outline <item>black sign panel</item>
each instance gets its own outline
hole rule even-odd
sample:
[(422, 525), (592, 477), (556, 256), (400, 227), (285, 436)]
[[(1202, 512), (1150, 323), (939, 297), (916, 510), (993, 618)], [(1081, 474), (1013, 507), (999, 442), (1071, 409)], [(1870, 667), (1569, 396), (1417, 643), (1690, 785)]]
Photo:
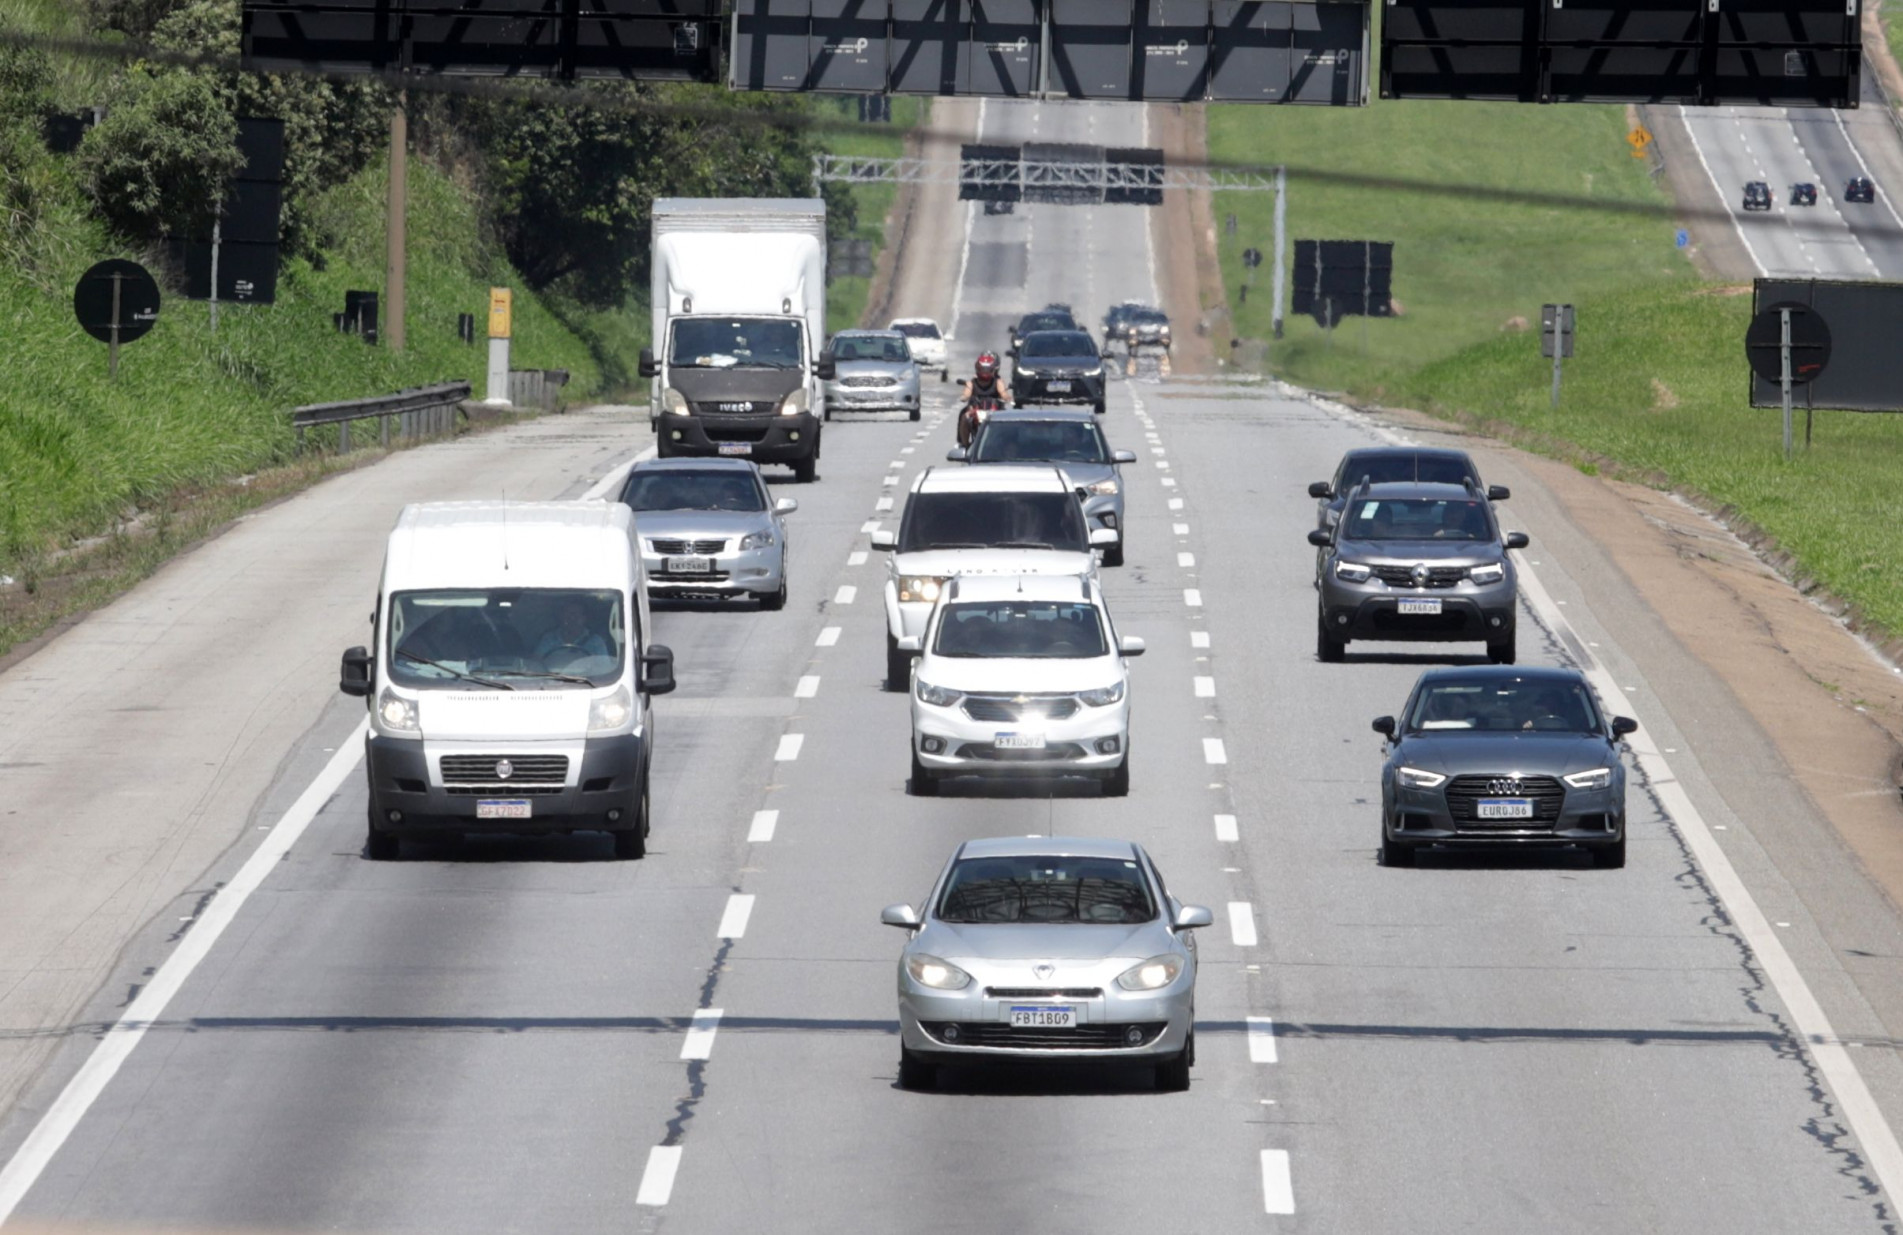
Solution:
[(1132, 71), (1132, 98), (1159, 101), (1200, 101), (1207, 96), (1210, 38), (1211, 0), (1139, 0), (1136, 9)]
[(970, 48), (962, 67), (957, 91), (959, 95), (1025, 97), (1036, 91), (1042, 53), (1040, 0), (966, 0), (971, 17)]
[(1391, 316), (1392, 242), (1296, 240), (1290, 304), (1294, 312), (1312, 314), (1320, 325), (1331, 327), (1346, 315)]
[[(278, 247), (275, 241), (268, 243), (233, 242), (226, 239), (218, 248), (217, 299), (222, 302), (265, 304), (274, 303), (278, 264)], [(187, 299), (206, 300), (211, 298), (212, 276), (212, 245), (204, 241), (173, 242), (169, 252), (183, 280), (183, 294)]]
[(734, 87), (767, 91), (797, 91), (809, 89), (812, 66), (812, 0), (735, 0), (731, 74)]
[(1392, 0), (1383, 10), (1381, 94), (1386, 98), (1458, 98), (1553, 102), (1675, 102), (1687, 104), (1753, 104), (1847, 108), (1857, 106), (1862, 57), (1856, 0), (1603, 0), (1521, 4), (1510, 0)]
[(1102, 178), (1106, 150), (1100, 146), (1060, 143), (1026, 143), (1022, 148), (1024, 187), (1022, 201), (1066, 205), (1097, 204), (1105, 200)]
[(97, 263), (83, 274), (75, 287), (74, 308), (79, 325), (91, 336), (102, 342), (114, 342), (116, 325), (118, 342), (123, 343), (138, 339), (150, 330), (157, 320), (162, 302), (157, 283), (145, 268), (132, 261), (113, 259)]
[(887, 0), (811, 0), (813, 13), (809, 48), (812, 64), (809, 79), (813, 90), (864, 93), (883, 92), (887, 78)]
[(963, 0), (891, 0), (889, 90), (902, 94), (955, 94), (961, 67), (968, 53), (967, 30), (963, 13)]
[(1365, 98), (1364, 75), (1368, 12), (1364, 4), (1291, 3), (1280, 0), (1215, 0), (1210, 57), (1209, 99), (1220, 100), (1358, 105)]
[[(1823, 324), (1826, 364), (1806, 383), (1793, 388), (1794, 405), (1801, 407), (1877, 412), (1903, 412), (1903, 351), (1896, 347), (1896, 323), (1903, 320), (1903, 283), (1760, 279), (1754, 282), (1754, 323), (1769, 310), (1785, 304), (1802, 306)], [(1760, 349), (1747, 349), (1752, 362), (1750, 406), (1760, 408), (1782, 407), (1781, 383), (1776, 379), (1781, 358), (1773, 353), (1768, 359), (1768, 379)], [(1793, 368), (1815, 363), (1816, 351), (1794, 347)], [(1800, 315), (1793, 313), (1793, 345), (1816, 338), (1801, 333)], [(1769, 314), (1773, 329), (1781, 333), (1781, 322), (1776, 314)]]
[(1132, 97), (1132, 48), (1135, 31), (1132, 0), (1052, 0), (1051, 51), (1052, 91), (1074, 98), (1125, 100)]

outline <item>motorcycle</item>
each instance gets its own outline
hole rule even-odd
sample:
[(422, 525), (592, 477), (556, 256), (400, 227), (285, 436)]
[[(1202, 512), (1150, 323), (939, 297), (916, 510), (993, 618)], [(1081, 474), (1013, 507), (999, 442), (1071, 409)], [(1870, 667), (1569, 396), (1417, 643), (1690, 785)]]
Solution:
[(968, 448), (975, 437), (977, 429), (993, 411), (1000, 410), (1004, 405), (1000, 399), (979, 397), (967, 400), (960, 413), (957, 424), (957, 441), (960, 448)]

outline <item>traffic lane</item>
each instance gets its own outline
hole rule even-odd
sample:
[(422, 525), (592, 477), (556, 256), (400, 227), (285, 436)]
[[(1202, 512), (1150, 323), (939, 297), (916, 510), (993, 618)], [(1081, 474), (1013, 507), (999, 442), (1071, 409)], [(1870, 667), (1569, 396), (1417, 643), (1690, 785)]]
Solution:
[[(1434, 1228), (1523, 1229), (1529, 1212), (1565, 1229), (1718, 1229), (1813, 1209), (1826, 1225), (1868, 1221), (1869, 1199), (1845, 1202), (1848, 1155), (1828, 1142), (1835, 1117), (1782, 1024), (1776, 996), (1763, 989), (1682, 848), (1636, 781), (1628, 795), (1631, 865), (1623, 872), (1596, 872), (1572, 856), (1432, 857), (1414, 872), (1377, 867), (1379, 741), (1365, 729), (1370, 715), (1396, 710), (1419, 671), (1422, 648), (1385, 649), (1330, 667), (1313, 661), (1311, 554), (1217, 522), (1208, 555), (1256, 563), (1258, 570), (1205, 588), (1217, 674), (1278, 682), (1278, 690), (1228, 701), (1231, 724), (1276, 758), (1240, 761), (1232, 771), (1247, 867), (1263, 887), (1273, 1003), (1292, 1036), (1283, 1054), (1286, 1094), (1281, 1102), (1305, 1199), (1348, 1228), (1382, 1228), (1407, 1209)], [(1191, 514), (1199, 492), (1247, 493), (1268, 527), (1307, 528), (1313, 517), (1300, 485), (1371, 434), (1302, 405), (1171, 402)], [(1485, 1200), (1448, 1193), (1445, 1156), (1420, 1153), (1421, 1145), (1457, 1147), (1463, 1161), (1485, 1161), (1496, 1187)], [(1567, 1214), (1521, 1208), (1522, 1200), (1552, 1195), (1554, 1161), (1564, 1161), (1568, 1195), (1598, 1199)], [(1540, 636), (1522, 610), (1522, 663), (1557, 662), (1559, 646)], [(1682, 1171), (1721, 1181), (1723, 1199), (1681, 1191)], [(1717, 1031), (1713, 1049), (1689, 1050), (1681, 1035), (1703, 1027)], [(1422, 1071), (1421, 1043), (1447, 1047), (1432, 1071)], [(1665, 1180), (1654, 1168), (1669, 1145), (1677, 1173)], [(1734, 1139), (1706, 1153), (1714, 1120)], [(1261, 629), (1291, 632), (1285, 639), (1248, 638)], [(1629, 1210), (1604, 1199), (1635, 1196)]]
[[(1838, 112), (1791, 113), (1789, 123), (1816, 171), (1820, 207), (1828, 204), (1857, 238), (1873, 265), (1876, 278), (1903, 278), (1903, 225), (1883, 184), (1876, 180), (1873, 167), (1851, 136), (1851, 128)], [(1853, 204), (1844, 199), (1845, 186), (1851, 177), (1870, 175), (1877, 186), (1877, 201)], [(1879, 135), (1886, 136), (1891, 147), (1897, 146), (1896, 130), (1886, 125), (1882, 130), (1862, 129), (1865, 142)]]
[(1786, 201), (1788, 180), (1779, 185), (1774, 171), (1766, 167), (1763, 151), (1769, 143), (1754, 144), (1747, 133), (1745, 118), (1732, 108), (1703, 111), (1682, 110), (1685, 127), (1708, 172), (1715, 196), (1725, 210), (1760, 270), (1771, 275), (1808, 276), (1818, 273), (1813, 255), (1806, 252), (1796, 235), (1774, 211), (1746, 211), (1741, 207), (1744, 183), (1763, 179), (1773, 190), (1776, 201)]
[[(1801, 262), (1791, 268), (1829, 277), (1870, 277), (1876, 270), (1842, 216), (1835, 211), (1821, 182), (1824, 178), (1801, 141), (1792, 120), (1779, 109), (1740, 109), (1734, 120), (1744, 150), (1773, 194), (1774, 205), (1771, 211), (1748, 212), (1745, 226), (1773, 239), (1782, 228)], [(1820, 185), (1819, 204), (1811, 207), (1794, 206), (1791, 201), (1791, 186), (1802, 181)]]

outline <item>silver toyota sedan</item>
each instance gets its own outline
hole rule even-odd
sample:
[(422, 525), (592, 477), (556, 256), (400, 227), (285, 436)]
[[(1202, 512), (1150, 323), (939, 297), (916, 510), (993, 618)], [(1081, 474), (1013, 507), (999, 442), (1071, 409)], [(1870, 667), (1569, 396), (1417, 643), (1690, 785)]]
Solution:
[(883, 909), (881, 922), (910, 931), (896, 973), (901, 1033), (900, 1086), (909, 1089), (931, 1089), (941, 1064), (1096, 1063), (1153, 1068), (1158, 1089), (1187, 1090), (1194, 1056), (1195, 929), (1212, 923), (1209, 909), (1177, 902), (1141, 845), (1119, 840), (1032, 837), (973, 840), (960, 845), (940, 875), (922, 913), (907, 904)]
[(835, 333), (829, 349), (835, 360), (836, 376), (826, 384), (826, 418), (830, 420), (834, 412), (869, 410), (905, 410), (910, 420), (920, 420), (920, 368), (910, 349), (905, 335), (896, 330), (852, 330)]

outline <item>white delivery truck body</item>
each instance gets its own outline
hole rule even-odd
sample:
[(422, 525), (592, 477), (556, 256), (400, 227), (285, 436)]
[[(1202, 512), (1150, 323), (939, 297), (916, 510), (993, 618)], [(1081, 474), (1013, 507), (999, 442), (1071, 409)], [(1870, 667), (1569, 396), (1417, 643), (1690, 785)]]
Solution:
[(339, 688), (368, 700), (368, 855), (396, 858), (401, 837), (478, 832), (530, 833), (604, 831), (613, 834), (617, 857), (645, 854), (652, 731), (649, 697), (673, 689), (671, 651), (651, 643), (645, 580), (631, 509), (619, 502), (573, 501), (534, 503), (466, 502), (405, 506), (390, 536), (374, 615), (373, 646), (345, 651)]
[(651, 350), (642, 357), (642, 374), (655, 380), (651, 413), (660, 457), (732, 456), (791, 465), (801, 480), (811, 480), (819, 451), (824, 408), (826, 231), (825, 205), (821, 199), (659, 199), (652, 205)]

